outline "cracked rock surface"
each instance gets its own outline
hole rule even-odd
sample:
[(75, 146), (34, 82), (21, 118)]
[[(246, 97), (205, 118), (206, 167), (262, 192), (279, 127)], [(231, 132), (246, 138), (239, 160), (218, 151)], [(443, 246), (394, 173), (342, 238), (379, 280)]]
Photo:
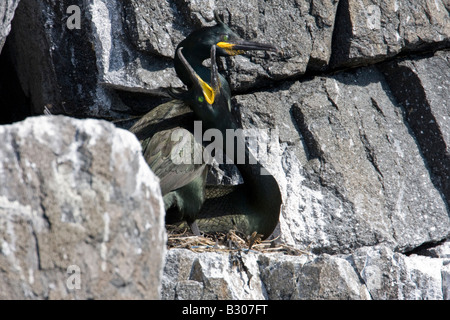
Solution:
[(303, 299), (339, 299), (343, 300), (354, 299), (383, 299), (433, 300), (450, 299), (449, 280), (450, 251), (448, 243), (423, 251), (419, 254), (406, 255), (392, 250), (389, 246), (383, 245), (359, 248), (350, 254), (340, 255), (314, 255), (292, 256), (273, 253), (249, 253), (245, 254), (231, 253), (194, 253), (184, 249), (173, 249), (168, 251), (163, 281), (163, 299), (263, 299), (280, 300)]
[(0, 138), (4, 142), (0, 150), (1, 164), (2, 183), (0, 189), (0, 299), (123, 299), (130, 298), (155, 299), (159, 297), (160, 270), (163, 264), (166, 237), (164, 227), (164, 211), (157, 179), (140, 156), (140, 146), (134, 135), (109, 123), (95, 120), (78, 120), (56, 116), (31, 118), (17, 124), (0, 127)]
[[(450, 103), (450, 4), (442, 0), (395, 1), (377, 0), (284, 0), (268, 1), (124, 0), (62, 1), (8, 0), (0, 2), (0, 112), (2, 145), (0, 156), (0, 298), (68, 299), (115, 298), (212, 299), (450, 299)], [(281, 243), (305, 254), (297, 256), (278, 253), (247, 252), (195, 252), (184, 249), (166, 249), (163, 209), (158, 180), (144, 164), (136, 138), (110, 123), (89, 118), (116, 120), (142, 114), (165, 101), (157, 89), (183, 86), (172, 67), (176, 45), (194, 29), (214, 25), (214, 9), (241, 38), (275, 44), (280, 53), (257, 52), (218, 60), (220, 70), (231, 84), (233, 112), (256, 141), (249, 147), (278, 181), (284, 201), (276, 233)], [(66, 27), (69, 5), (80, 7), (80, 30)], [(76, 282), (67, 269), (75, 264), (82, 274), (80, 290), (70, 290)], [(235, 184), (241, 181), (236, 170), (224, 171), (222, 181)], [(35, 117), (10, 125), (29, 116), (42, 114), (46, 110), (57, 116)]]

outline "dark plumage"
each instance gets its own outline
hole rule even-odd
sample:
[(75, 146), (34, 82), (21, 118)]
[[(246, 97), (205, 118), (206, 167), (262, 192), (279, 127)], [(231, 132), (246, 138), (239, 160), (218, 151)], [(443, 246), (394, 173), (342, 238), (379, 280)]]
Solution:
[[(179, 100), (172, 100), (153, 109), (145, 115), (131, 127), (130, 131), (134, 133), (141, 142), (144, 158), (152, 170), (159, 178), (166, 211), (166, 222), (171, 223), (184, 219), (191, 226), (205, 199), (204, 188), (207, 172), (206, 163), (194, 164), (194, 162), (178, 163), (172, 160), (176, 151), (187, 147), (187, 143), (193, 144), (193, 147), (202, 149), (202, 145), (193, 139), (193, 125), (195, 118), (191, 108), (184, 102)], [(199, 233), (193, 224), (192, 228), (195, 233)]]
[[(278, 222), (280, 209), (282, 203), (280, 190), (276, 181), (254, 157), (248, 148), (243, 137), (237, 136), (232, 152), (226, 150), (228, 155), (233, 161), (241, 173), (244, 183), (237, 186), (209, 186), (206, 190), (206, 199), (200, 211), (196, 217), (196, 222), (200, 230), (207, 232), (226, 232), (233, 228), (249, 236), (255, 231), (266, 238), (272, 233)], [(178, 54), (187, 71), (193, 84), (191, 88), (191, 98), (197, 102), (192, 105), (194, 113), (203, 120), (204, 128), (215, 128), (220, 130), (226, 145), (231, 145), (230, 141), (225, 140), (230, 136), (225, 133), (230, 129), (238, 129), (238, 125), (228, 109), (230, 93), (225, 91), (229, 88), (222, 85), (218, 74), (216, 62), (212, 64), (210, 89), (213, 91), (214, 101), (210, 104), (207, 99), (197, 99), (206, 93), (203, 81), (184, 58), (179, 49)], [(243, 149), (245, 154), (245, 163), (238, 163), (238, 154)], [(211, 60), (215, 62), (215, 46), (211, 46)]]
[[(177, 47), (177, 51), (182, 47), (182, 53), (191, 66), (202, 79), (209, 84), (210, 82), (210, 72), (208, 68), (202, 65), (203, 61), (210, 57), (210, 50), (211, 46), (215, 45), (217, 50), (217, 56), (232, 56), (242, 54), (247, 50), (278, 51), (275, 47), (269, 44), (264, 44), (243, 40), (224, 23), (221, 20), (215, 11), (215, 16), (217, 24), (214, 26), (201, 28), (191, 33), (188, 37), (181, 41)], [(188, 88), (191, 88), (192, 82), (179, 58), (175, 56), (174, 66), (178, 76)], [(227, 82), (219, 73), (219, 78), (222, 84), (225, 88), (225, 92), (230, 92)]]
[[(175, 153), (191, 149), (185, 155), (192, 157), (194, 148), (202, 148), (201, 143), (195, 141), (193, 134), (193, 123), (196, 119), (202, 121), (203, 129), (217, 128), (225, 135), (225, 129), (236, 129), (237, 125), (231, 114), (231, 93), (227, 80), (217, 72), (216, 51), (220, 55), (240, 54), (245, 50), (277, 50), (272, 46), (243, 41), (228, 28), (219, 18), (217, 26), (200, 29), (194, 32), (181, 42), (177, 49), (175, 65), (178, 76), (188, 86), (188, 90), (183, 92), (172, 91), (171, 95), (178, 99), (158, 106), (143, 117), (131, 128), (141, 142), (145, 159), (160, 180), (166, 212), (166, 223), (172, 224), (186, 221), (195, 234), (200, 234), (195, 220), (200, 217), (203, 232), (218, 231), (218, 225), (223, 232), (233, 228), (233, 221), (243, 221), (249, 227), (242, 231), (255, 229), (266, 237), (272, 232), (278, 220), (281, 199), (276, 181), (272, 177), (263, 179), (252, 177), (261, 168), (260, 164), (240, 168), (245, 184), (232, 189), (218, 187), (207, 191), (213, 198), (206, 200), (205, 188), (208, 165), (203, 162), (176, 163), (172, 160)], [(264, 209), (259, 203), (258, 191), (264, 191), (267, 187), (267, 192), (273, 192), (273, 204), (265, 208), (272, 208), (269, 214), (259, 210)], [(229, 212), (222, 202), (228, 198), (236, 203)], [(252, 191), (247, 189), (252, 187), (259, 181), (264, 182), (264, 187)], [(207, 57), (211, 57), (211, 70), (201, 64)], [(231, 211), (236, 214), (233, 220), (229, 220)], [(257, 215), (261, 212), (261, 220)], [(221, 216), (215, 218), (216, 213)], [(261, 223), (264, 219), (268, 223)], [(246, 153), (250, 156), (246, 148)]]

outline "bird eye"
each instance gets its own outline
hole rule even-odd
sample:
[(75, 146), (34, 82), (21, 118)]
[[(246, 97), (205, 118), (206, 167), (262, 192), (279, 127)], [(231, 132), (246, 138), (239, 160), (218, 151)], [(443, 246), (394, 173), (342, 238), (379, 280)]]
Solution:
[(228, 35), (224, 35), (223, 38), (224, 41), (228, 41), (229, 39)]
[(204, 98), (201, 96), (199, 96), (197, 100), (199, 101), (197, 102), (203, 103), (204, 102)]

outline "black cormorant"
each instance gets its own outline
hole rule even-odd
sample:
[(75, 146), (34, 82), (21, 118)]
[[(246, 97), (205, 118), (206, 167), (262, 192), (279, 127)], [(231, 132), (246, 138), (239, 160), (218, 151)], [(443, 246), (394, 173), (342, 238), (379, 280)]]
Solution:
[[(225, 133), (225, 129), (237, 129), (236, 122), (232, 119), (230, 98), (231, 94), (228, 83), (224, 77), (218, 73), (215, 55), (228, 55), (242, 54), (244, 50), (264, 50), (277, 51), (273, 46), (242, 40), (221, 21), (216, 14), (217, 25), (195, 31), (179, 44), (175, 58), (175, 66), (178, 76), (189, 87), (187, 92), (172, 92), (172, 96), (182, 100), (174, 100), (157, 107), (142, 117), (130, 130), (135, 133), (142, 144), (144, 156), (154, 173), (159, 177), (166, 211), (166, 223), (186, 221), (196, 235), (200, 233), (195, 221), (205, 201), (205, 188), (208, 166), (203, 162), (194, 161), (181, 163), (173, 161), (174, 153), (187, 150), (186, 143), (190, 143), (190, 150), (202, 149), (201, 142), (195, 140), (192, 133), (194, 120), (202, 120), (203, 129), (216, 128)], [(233, 221), (241, 221), (239, 229), (245, 231), (242, 225), (249, 223), (266, 236), (275, 226), (278, 219), (279, 210), (271, 215), (276, 222), (266, 222), (265, 229), (260, 227), (257, 221), (250, 223), (254, 216), (256, 203), (251, 200), (246, 209), (241, 210), (234, 216)], [(273, 196), (276, 200), (279, 194), (278, 186), (272, 176), (264, 178), (250, 177), (263, 167), (258, 164), (239, 168), (248, 188), (258, 181), (266, 181), (269, 190), (276, 190)], [(237, 194), (242, 191), (242, 187), (234, 188), (240, 192), (218, 187), (207, 191), (211, 196), (214, 192), (217, 201), (208, 201), (208, 208), (216, 206), (223, 200), (231, 197), (236, 201)], [(214, 219), (214, 211), (209, 215), (205, 207), (202, 211), (202, 225), (209, 221), (208, 225), (229, 227), (226, 214), (218, 219)], [(212, 71), (201, 63), (210, 56)], [(241, 199), (238, 203), (242, 209), (245, 198)], [(201, 231), (210, 231), (211, 228), (205, 225)], [(272, 206), (277, 208), (277, 199)], [(186, 156), (192, 159), (193, 153)], [(245, 191), (252, 197), (252, 192)], [(249, 156), (248, 149), (244, 152)]]
[[(232, 146), (232, 150), (224, 150), (240, 171), (244, 183), (237, 186), (207, 186), (206, 191), (206, 199), (199, 213), (194, 217), (199, 230), (206, 232), (227, 232), (233, 228), (245, 235), (250, 235), (254, 232), (261, 234), (263, 239), (267, 238), (274, 230), (278, 222), (282, 200), (278, 184), (275, 179), (253, 156), (249, 150), (242, 135), (237, 135), (236, 140), (233, 134), (227, 134), (227, 130), (237, 130), (238, 126), (233, 116), (228, 110), (230, 93), (228, 87), (222, 86), (215, 62), (211, 66), (211, 84), (207, 85), (190, 65), (179, 49), (178, 53), (180, 61), (186, 69), (192, 83), (191, 91), (191, 104), (194, 112), (203, 122), (204, 128), (215, 128), (220, 131), (225, 142), (224, 146)], [(245, 156), (245, 163), (238, 162), (239, 152), (243, 152)], [(214, 44), (211, 48), (211, 62), (215, 60), (215, 48)], [(213, 101), (206, 99), (207, 96), (214, 97)], [(231, 137), (232, 141), (228, 141)]]
[[(271, 51), (278, 52), (277, 48), (269, 44), (265, 44), (243, 40), (226, 25), (219, 17), (217, 12), (214, 12), (217, 25), (209, 27), (204, 27), (192, 32), (192, 33), (178, 44), (177, 49), (182, 48), (183, 55), (195, 71), (205, 82), (209, 83), (210, 72), (208, 68), (203, 65), (203, 61), (210, 57), (210, 49), (212, 45), (217, 45), (217, 56), (230, 56), (239, 55), (251, 50)], [(189, 89), (192, 86), (192, 82), (176, 53), (174, 63), (175, 69), (178, 76)], [(228, 82), (224, 81), (223, 75), (219, 74), (222, 84), (228, 86)]]

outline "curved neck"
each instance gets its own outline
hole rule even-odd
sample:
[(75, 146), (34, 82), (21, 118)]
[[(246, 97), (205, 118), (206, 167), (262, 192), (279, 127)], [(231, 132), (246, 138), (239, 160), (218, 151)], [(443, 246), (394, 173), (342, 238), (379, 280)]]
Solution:
[[(256, 160), (250, 151), (247, 146), (242, 146), (245, 140), (237, 139), (239, 141), (236, 145), (234, 157), (235, 164), (239, 170), (244, 181), (245, 199), (247, 210), (251, 224), (257, 227), (258, 232), (266, 238), (273, 232), (278, 222), (282, 200), (278, 184), (274, 177), (267, 172), (260, 162)], [(239, 155), (236, 149), (244, 147), (245, 160), (244, 164), (239, 162)]]
[[(210, 83), (210, 69), (206, 67), (201, 63), (209, 57), (209, 50), (206, 51), (207, 55), (205, 56), (204, 50), (197, 50), (191, 45), (183, 41), (177, 46), (177, 51), (179, 47), (183, 47), (182, 52), (185, 58), (199, 76), (206, 82)], [(190, 88), (192, 86), (192, 82), (186, 69), (183, 65), (179, 58), (175, 54), (174, 64), (176, 72), (178, 76), (182, 81), (185, 84)]]
[(254, 156), (245, 142), (245, 138), (241, 135), (243, 130), (235, 130), (236, 136), (237, 136), (235, 140), (234, 135), (225, 135), (226, 155), (231, 158), (239, 170), (244, 181), (244, 184), (248, 186), (248, 190), (257, 197), (259, 201), (264, 202), (267, 200), (271, 201), (279, 195), (279, 190), (277, 182), (274, 178)]

